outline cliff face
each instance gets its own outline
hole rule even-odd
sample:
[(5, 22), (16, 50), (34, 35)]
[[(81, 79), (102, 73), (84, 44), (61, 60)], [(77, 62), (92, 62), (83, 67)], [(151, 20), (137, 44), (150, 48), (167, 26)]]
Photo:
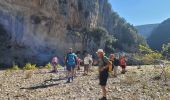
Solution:
[(99, 45), (96, 47), (96, 41), (90, 40), (87, 45), (83, 45), (83, 38), (80, 34), (75, 36), (71, 33), (79, 32), (84, 29), (92, 29), (98, 27), (102, 27), (106, 28), (109, 34), (114, 34), (113, 32), (115, 31), (113, 27), (116, 23), (113, 18), (111, 7), (107, 0), (0, 0), (0, 23), (1, 29), (5, 35), (0, 34), (0, 38), (1, 37), (7, 38), (2, 41), (1, 39), (0, 41), (3, 45), (0, 49), (0, 58), (4, 58), (0, 60), (0, 65), (11, 65), (12, 63), (23, 64), (27, 62), (35, 63), (40, 64), (46, 63), (52, 56), (56, 55), (62, 58), (68, 48), (72, 47), (76, 50), (82, 51), (93, 47), (93, 50), (95, 50), (99, 47), (104, 49), (105, 39), (101, 40)]
[[(1, 66), (5, 64), (10, 65), (15, 62), (20, 64), (27, 62), (37, 63), (41, 63), (48, 60), (53, 55), (57, 55), (61, 57), (69, 47), (73, 47), (76, 49), (81, 51), (83, 49), (82, 44), (80, 39), (75, 37), (71, 38), (68, 34), (70, 30), (80, 30), (84, 28), (94, 28), (100, 25), (105, 25), (104, 20), (106, 16), (98, 16), (105, 11), (105, 3), (107, 3), (107, 0), (49, 0), (0, 0), (0, 22), (1, 26), (8, 36), (8, 39), (0, 42), (2, 43), (6, 43), (0, 53), (0, 57), (3, 57), (0, 62)], [(6, 39), (7, 35), (3, 35)], [(111, 11), (111, 9), (108, 10)], [(105, 12), (108, 13), (110, 12)]]

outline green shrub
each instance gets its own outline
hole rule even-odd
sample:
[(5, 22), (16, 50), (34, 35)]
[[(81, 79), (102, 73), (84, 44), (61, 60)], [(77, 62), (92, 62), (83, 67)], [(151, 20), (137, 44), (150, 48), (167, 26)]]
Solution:
[(57, 68), (61, 68), (63, 67), (59, 64), (57, 64)]
[(23, 68), (25, 70), (33, 70), (37, 69), (36, 66), (36, 64), (27, 63)]
[(51, 69), (52, 67), (53, 66), (49, 63), (45, 65), (45, 69)]
[(14, 64), (12, 68), (9, 70), (20, 70), (20, 68), (18, 67), (19, 66)]
[[(49, 62), (46, 66), (45, 64), (45, 69), (51, 69), (52, 67), (52, 66)], [(59, 64), (57, 64), (56, 66), (57, 68), (61, 68), (63, 67)]]

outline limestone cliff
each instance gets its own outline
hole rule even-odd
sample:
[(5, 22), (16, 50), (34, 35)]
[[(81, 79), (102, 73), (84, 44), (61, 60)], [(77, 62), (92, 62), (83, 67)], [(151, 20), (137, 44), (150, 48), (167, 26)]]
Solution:
[[(83, 40), (81, 36), (73, 36), (71, 33), (79, 32), (85, 28), (92, 29), (98, 27), (102, 27), (106, 28), (109, 34), (114, 34), (114, 28), (111, 27), (116, 23), (113, 23), (112, 13), (111, 6), (109, 5), (107, 0), (0, 0), (0, 22), (1, 30), (3, 34), (0, 34), (0, 37), (5, 38), (2, 40), (0, 40), (1, 44), (0, 53), (0, 65), (10, 65), (14, 62), (21, 65), (27, 62), (42, 64), (46, 63), (51, 57), (56, 55), (62, 58), (64, 54), (69, 47), (73, 47), (75, 50), (79, 50), (81, 51), (87, 49), (82, 43)], [(104, 48), (104, 39), (102, 43), (98, 47)], [(91, 46), (95, 46), (95, 41), (91, 41)]]

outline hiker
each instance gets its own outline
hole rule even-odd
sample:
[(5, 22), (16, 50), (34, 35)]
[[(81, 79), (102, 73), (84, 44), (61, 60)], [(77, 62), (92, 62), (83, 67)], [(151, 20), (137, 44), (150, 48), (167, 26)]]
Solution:
[(106, 88), (107, 80), (109, 75), (108, 72), (109, 65), (110, 63), (107, 57), (106, 57), (104, 52), (103, 49), (98, 49), (98, 51), (96, 53), (99, 59), (98, 61), (99, 71), (99, 83), (101, 86), (102, 91), (103, 95), (103, 97), (99, 100), (107, 100), (106, 97), (106, 92), (107, 94)]
[(114, 60), (113, 64), (114, 68), (113, 69), (114, 73), (114, 77), (117, 77), (117, 71), (118, 67), (120, 64), (119, 60), (119, 56), (117, 55), (118, 56), (114, 57)]
[(91, 59), (89, 67), (89, 70), (92, 70), (93, 59), (92, 55), (90, 55), (90, 59)]
[(86, 55), (84, 59), (84, 75), (88, 75), (90, 65), (92, 61), (91, 57), (87, 52)]
[(125, 56), (122, 55), (120, 59), (120, 66), (122, 69), (121, 73), (124, 74), (126, 73), (126, 63)]
[(81, 61), (80, 57), (77, 57), (77, 70), (80, 70), (80, 66), (82, 59)]
[(111, 63), (111, 69), (109, 70), (113, 71), (114, 67), (114, 54), (110, 54), (109, 59), (109, 60)]
[(68, 72), (68, 77), (67, 75), (68, 78), (67, 83), (70, 83), (71, 79), (73, 81), (74, 74), (74, 70), (76, 66), (77, 62), (76, 56), (74, 52), (73, 54), (73, 51), (71, 47), (69, 50), (69, 52), (66, 57), (66, 68)]
[(57, 73), (58, 71), (56, 66), (58, 65), (58, 58), (57, 57), (53, 57), (51, 62), (52, 68), (51, 74), (52, 73)]

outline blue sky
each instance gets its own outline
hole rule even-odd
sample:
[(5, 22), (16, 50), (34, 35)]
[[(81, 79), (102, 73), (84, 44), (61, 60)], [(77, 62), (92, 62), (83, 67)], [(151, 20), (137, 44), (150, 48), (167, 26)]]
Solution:
[(112, 9), (117, 12), (120, 16), (126, 19), (126, 21), (134, 25), (139, 25), (148, 24), (159, 23), (163, 21), (168, 18), (170, 18), (170, 0), (109, 0), (112, 6)]

